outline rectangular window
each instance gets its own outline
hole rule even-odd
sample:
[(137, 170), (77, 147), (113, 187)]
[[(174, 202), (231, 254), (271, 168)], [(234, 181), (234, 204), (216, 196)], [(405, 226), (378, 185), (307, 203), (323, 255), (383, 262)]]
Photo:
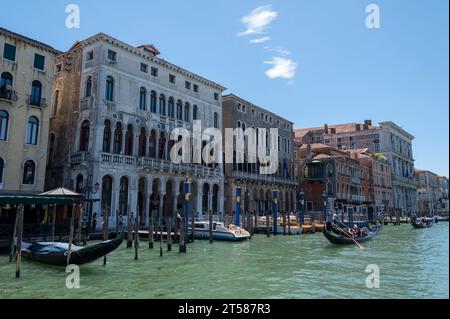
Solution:
[(154, 67), (151, 67), (151, 75), (154, 77), (158, 77), (158, 69)]
[(173, 84), (175, 84), (176, 77), (174, 76), (176, 75), (170, 74), (169, 75), (169, 82)]
[(238, 103), (237, 108), (238, 111), (241, 111), (241, 105), (242, 104)]
[(117, 60), (117, 54), (116, 52), (112, 50), (108, 50), (108, 52), (107, 56), (110, 61), (112, 61), (116, 62)]
[(41, 70), (44, 70), (45, 64), (45, 57), (41, 55), (37, 54), (35, 54), (34, 61), (34, 68)]
[(93, 60), (94, 56), (94, 55), (93, 51), (89, 51), (88, 53), (87, 51), (87, 55), (86, 57), (87, 61), (89, 61)]
[(191, 83), (189, 81), (185, 81), (185, 88), (189, 90), (191, 89)]
[(245, 105), (242, 105), (242, 112), (246, 113), (244, 112), (246, 112), (246, 108)]
[(199, 92), (199, 86), (196, 84), (194, 84), (193, 87), (193, 91), (197, 93)]
[(141, 63), (140, 66), (140, 71), (144, 73), (148, 73), (148, 65), (144, 63)]
[(11, 61), (15, 61), (16, 59), (16, 47), (7, 43), (4, 44), (4, 49), (3, 58)]
[(341, 143), (342, 142), (342, 138), (338, 137), (336, 141), (338, 142), (336, 143)]
[(214, 100), (218, 101), (219, 99), (219, 94), (218, 93), (214, 93)]

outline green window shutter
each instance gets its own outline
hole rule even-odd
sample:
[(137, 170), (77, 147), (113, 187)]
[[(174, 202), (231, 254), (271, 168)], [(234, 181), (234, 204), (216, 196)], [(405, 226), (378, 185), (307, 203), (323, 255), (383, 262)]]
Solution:
[(34, 64), (34, 68), (42, 70), (44, 70), (45, 62), (45, 57), (41, 55), (37, 54), (35, 54)]
[(7, 43), (4, 44), (4, 49), (3, 58), (11, 61), (15, 61), (16, 59), (16, 47)]

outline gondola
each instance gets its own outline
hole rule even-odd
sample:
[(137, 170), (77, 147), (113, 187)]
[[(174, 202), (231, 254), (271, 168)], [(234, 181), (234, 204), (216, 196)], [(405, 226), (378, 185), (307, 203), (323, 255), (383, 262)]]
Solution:
[(429, 220), (423, 219), (422, 220), (420, 219), (413, 218), (412, 220), (411, 218), (411, 223), (414, 228), (418, 229), (425, 228), (429, 228), (433, 226), (433, 222)]
[[(54, 242), (39, 242), (35, 243), (22, 243), (22, 254), (27, 258), (34, 261), (50, 265), (59, 266), (67, 266), (68, 243)], [(103, 241), (97, 244), (86, 247), (71, 245), (70, 264), (80, 265), (94, 261), (110, 253), (120, 246), (124, 239), (124, 228), (114, 239)]]
[(327, 222), (326, 226), (324, 227), (323, 232), (324, 236), (332, 243), (342, 245), (359, 243), (367, 241), (371, 239), (379, 233), (383, 227), (383, 222), (381, 223), (375, 228), (370, 229), (367, 235), (362, 237), (354, 237), (350, 238), (349, 235), (344, 235), (336, 233), (334, 230), (338, 230), (336, 226), (335, 226), (333, 222)]

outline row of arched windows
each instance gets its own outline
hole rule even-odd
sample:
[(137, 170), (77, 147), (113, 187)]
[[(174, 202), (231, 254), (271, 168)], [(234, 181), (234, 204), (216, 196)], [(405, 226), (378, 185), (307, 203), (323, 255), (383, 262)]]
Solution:
[[(13, 84), (13, 76), (8, 72), (3, 72), (0, 77), (0, 98), (8, 100), (12, 100), (13, 96), (13, 92), (12, 88)], [(31, 84), (29, 100), (29, 104), (34, 106), (41, 107), (42, 105), (42, 84), (39, 80), (34, 80)]]
[[(39, 131), (39, 127), (40, 123), (38, 118), (35, 116), (30, 116), (27, 121), (26, 134), (26, 138), (25, 143), (31, 145), (37, 145), (38, 141)], [(0, 141), (7, 141), (8, 137), (8, 133), (11, 119), (9, 113), (5, 110), (0, 110)]]
[[(163, 116), (167, 116), (178, 120), (187, 122), (198, 119), (198, 106), (193, 104), (191, 112), (191, 106), (189, 102), (183, 103), (179, 98), (176, 102), (173, 97), (166, 98), (165, 94), (160, 94), (159, 97), (156, 91), (152, 90), (150, 94), (149, 104), (147, 90), (145, 87), (141, 87), (139, 91), (139, 110), (149, 110), (154, 113), (158, 113)], [(115, 84), (114, 78), (111, 76), (106, 77), (105, 96), (105, 101), (114, 102)], [(92, 94), (92, 77), (90, 75), (86, 80), (84, 97), (90, 97)], [(165, 107), (167, 102), (167, 108)]]
[[(36, 163), (32, 160), (26, 160), (23, 165), (22, 178), (22, 184), (27, 185), (33, 185), (35, 182), (36, 167)], [(1, 185), (4, 181), (5, 162), (3, 158), (1, 156), (0, 159), (0, 183)]]

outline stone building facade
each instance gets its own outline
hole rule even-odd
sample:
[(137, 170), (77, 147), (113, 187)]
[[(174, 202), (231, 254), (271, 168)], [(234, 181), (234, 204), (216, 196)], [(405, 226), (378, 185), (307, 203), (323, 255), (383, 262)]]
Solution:
[(297, 145), (296, 154), (296, 161), (298, 177), (301, 191), (305, 193), (305, 207), (308, 214), (312, 213), (322, 216), (325, 199), (328, 205), (328, 212), (333, 213), (356, 216), (357, 215), (365, 215), (374, 216), (375, 210), (373, 199), (370, 192), (370, 172), (369, 167), (361, 164), (359, 159), (354, 157), (349, 153), (336, 149), (331, 146), (319, 143)]
[(55, 57), (59, 52), (48, 45), (4, 29), (0, 27), (0, 192), (40, 193), (44, 190), (45, 174), (47, 159), (48, 132), (51, 104), (51, 87), (54, 70), (54, 63)]
[(199, 213), (211, 210), (215, 213), (223, 213), (223, 169), (221, 164), (207, 165), (203, 163), (175, 163), (171, 160), (170, 149), (176, 143), (169, 138), (173, 128), (182, 127), (191, 131), (193, 120), (200, 120), (202, 128), (215, 127), (220, 128), (222, 113), (221, 97), (224, 87), (158, 57), (159, 52), (152, 44), (135, 47), (101, 33), (76, 43), (71, 49), (57, 57), (56, 66), (62, 70), (53, 79), (54, 95), (58, 93), (60, 102), (52, 111), (53, 116), (50, 122), (49, 168), (47, 175), (47, 189), (61, 184), (86, 194), (88, 200), (93, 199), (91, 212), (100, 215), (105, 208), (110, 209), (110, 221), (114, 221), (116, 214), (139, 213), (142, 225), (147, 225), (150, 216), (172, 216), (176, 210), (181, 208), (184, 198), (184, 182), (190, 182), (190, 206), (192, 212)]
[(366, 120), (363, 124), (355, 123), (332, 125), (325, 124), (323, 127), (307, 128), (299, 129), (295, 131), (295, 136), (296, 142), (301, 144), (310, 143), (321, 143), (333, 146), (339, 150), (348, 150), (366, 148), (372, 153), (382, 153), (387, 159), (391, 167), (391, 175), (393, 191), (392, 195), (393, 209), (396, 214), (403, 215), (417, 211), (417, 200), (416, 183), (414, 177), (414, 160), (412, 150), (412, 140), (415, 138), (409, 133), (391, 121), (381, 122), (377, 125), (373, 125), (371, 120)]
[[(294, 151), (293, 142), (293, 123), (275, 114), (233, 94), (223, 96), (223, 112), (222, 123), (223, 129), (228, 128), (233, 129), (240, 128), (244, 131), (250, 128), (258, 128), (262, 130), (253, 136), (245, 136), (245, 145), (242, 164), (235, 160), (238, 154), (233, 154), (233, 163), (225, 164), (225, 208), (227, 212), (235, 211), (236, 199), (236, 188), (241, 188), (242, 210), (262, 214), (268, 212), (273, 212), (273, 191), (278, 191), (278, 211), (283, 212), (289, 212), (296, 211), (296, 201), (297, 183), (295, 177), (295, 170), (293, 158)], [(274, 174), (260, 174), (260, 168), (261, 164), (258, 158), (250, 159), (248, 152), (248, 143), (255, 145), (260, 145), (261, 136), (268, 136), (270, 128), (278, 128), (277, 142), (278, 168)], [(269, 146), (270, 142), (264, 145), (274, 148), (275, 145)]]
[(417, 184), (418, 207), (420, 216), (425, 216), (448, 215), (448, 179), (426, 170), (416, 169), (415, 172), (415, 176)]
[(376, 212), (383, 212), (387, 215), (393, 213), (392, 191), (391, 168), (386, 158), (380, 154), (375, 154), (371, 153), (366, 149), (360, 149), (348, 151), (353, 157), (358, 159), (361, 165), (368, 167), (369, 171), (369, 197), (374, 206)]

